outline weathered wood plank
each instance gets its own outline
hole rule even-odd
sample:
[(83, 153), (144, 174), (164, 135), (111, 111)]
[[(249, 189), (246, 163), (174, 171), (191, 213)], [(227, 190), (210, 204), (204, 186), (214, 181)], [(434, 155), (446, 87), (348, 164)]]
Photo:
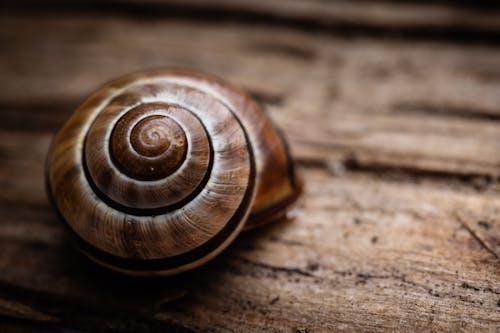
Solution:
[[(2, 315), (72, 327), (67, 320), (76, 312), (91, 308), (91, 313), (80, 316), (98, 317), (96, 323), (112, 319), (119, 323), (125, 320), (112, 314), (125, 313), (138, 325), (178, 325), (192, 329), (211, 328), (217, 331), (253, 331), (273, 327), (279, 332), (304, 327), (312, 331), (379, 331), (394, 329), (493, 331), (500, 324), (498, 275), (500, 271), (498, 258), (479, 243), (469, 229), (489, 222), (489, 238), (498, 246), (500, 197), (494, 192), (478, 192), (428, 179), (413, 183), (404, 180), (376, 178), (369, 174), (348, 171), (341, 176), (334, 175), (321, 168), (306, 168), (305, 173), (308, 186), (302, 205), (295, 211), (296, 219), (245, 235), (220, 258), (196, 272), (178, 278), (147, 281), (122, 277), (99, 268), (68, 249), (62, 230), (43, 195), (43, 165), (39, 163), (48, 143), (48, 135), (4, 133), (20, 144), (22, 136), (38, 141), (39, 145), (23, 146), (26, 158), (2, 163), (0, 183), (13, 185), (11, 178), (24, 179), (18, 186), (20, 193), (2, 196), (2, 212), (12, 212), (0, 217), (0, 284), (12, 301), (0, 309)], [(11, 153), (6, 140), (0, 140), (3, 152)], [(30, 295), (38, 295), (34, 304)], [(463, 228), (462, 221), (472, 227)], [(122, 327), (125, 332), (133, 329)]]
[(97, 3), (86, 0), (79, 0), (70, 2), (59, 0), (51, 0), (41, 3), (30, 0), (7, 1), (2, 5), (8, 9), (20, 9), (24, 11), (46, 11), (63, 13), (86, 12), (100, 12), (105, 11), (128, 16), (184, 17), (199, 20), (222, 21), (233, 20), (290, 26), (305, 30), (327, 30), (332, 33), (344, 35), (373, 35), (377, 36), (390, 34), (392, 38), (435, 38), (443, 40), (479, 43), (500, 43), (500, 13), (498, 4), (486, 1), (401, 1), (397, 2), (377, 1), (309, 0), (305, 1), (289, 0), (272, 1), (258, 0), (251, 1), (227, 0), (204, 1), (196, 0), (149, 0), (145, 1), (127, 0), (107, 0)]
[[(0, 42), (10, 47), (0, 49), (0, 82), (7, 82), (0, 91), (0, 241), (0, 331), (90, 331), (103, 330), (124, 332), (145, 331), (242, 331), (311, 332), (454, 331), (497, 332), (500, 326), (500, 183), (500, 48), (366, 38), (352, 40), (276, 27), (270, 35), (268, 27), (248, 24), (137, 18), (85, 12), (69, 19), (59, 15), (16, 12), (15, 18), (8, 13), (0, 15)], [(168, 279), (137, 279), (124, 277), (99, 268), (72, 250), (44, 194), (43, 171), (45, 155), (53, 132), (89, 92), (108, 79), (139, 69), (168, 66), (189, 67), (214, 73), (240, 85), (265, 104), (272, 118), (283, 128), (302, 167), (306, 182), (306, 192), (292, 219), (242, 236), (219, 258), (195, 272)], [(229, 6), (247, 6), (228, 1)]]
[[(107, 80), (138, 69), (171, 66), (193, 68), (215, 73), (242, 86), (267, 104), (272, 116), (290, 137), (299, 159), (332, 165), (354, 161), (357, 165), (395, 168), (399, 167), (418, 172), (498, 177), (500, 169), (500, 141), (497, 136), (500, 129), (500, 75), (500, 48), (447, 46), (435, 43), (394, 42), (366, 39), (350, 42), (323, 35), (311, 35), (286, 29), (275, 29), (270, 36), (263, 27), (187, 23), (120, 19), (110, 20), (105, 16), (67, 19), (58, 16), (34, 17), (29, 16), (22, 18), (4, 17), (0, 23), (0, 41), (12, 46), (0, 53), (0, 81), (9, 83), (0, 93), (4, 120), (0, 127), (48, 131), (58, 126), (88, 93)], [(302, 125), (306, 120), (314, 130), (304, 131)], [(74, 39), (77, 34), (88, 37)]]

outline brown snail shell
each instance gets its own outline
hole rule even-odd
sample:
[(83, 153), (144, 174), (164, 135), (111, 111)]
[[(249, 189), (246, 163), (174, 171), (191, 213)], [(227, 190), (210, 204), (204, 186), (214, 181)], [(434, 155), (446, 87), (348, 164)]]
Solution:
[(203, 74), (172, 70), (133, 74), (111, 82), (94, 93), (80, 106), (55, 137), (47, 158), (47, 186), (50, 197), (81, 250), (93, 260), (110, 268), (130, 274), (175, 274), (198, 266), (211, 259), (228, 246), (240, 231), (283, 216), (287, 209), (297, 198), (301, 190), (301, 183), (296, 174), (286, 143), (257, 104), (249, 97), (217, 79)]

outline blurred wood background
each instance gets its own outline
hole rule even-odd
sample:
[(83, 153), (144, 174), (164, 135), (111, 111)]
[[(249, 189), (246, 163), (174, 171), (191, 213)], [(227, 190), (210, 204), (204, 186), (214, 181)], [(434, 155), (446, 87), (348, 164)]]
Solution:
[[(258, 0), (174, 1), (170, 0), (128, 1), (19, 1), (2, 2), (0, 9), (0, 332), (246, 332), (380, 332), (385, 331), (500, 332), (500, 7), (487, 1), (340, 1)], [(70, 247), (45, 195), (43, 179), (44, 159), (52, 134), (92, 90), (111, 79), (136, 70), (173, 66), (194, 69), (216, 74), (248, 91), (261, 102), (288, 138), (306, 180), (306, 191), (291, 220), (241, 235), (223, 255), (199, 270), (175, 278), (143, 279), (124, 277), (94, 266)]]

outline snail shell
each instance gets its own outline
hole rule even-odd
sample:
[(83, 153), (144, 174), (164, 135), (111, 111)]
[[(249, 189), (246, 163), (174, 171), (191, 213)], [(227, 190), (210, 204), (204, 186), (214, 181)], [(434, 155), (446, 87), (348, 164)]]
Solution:
[(173, 274), (199, 266), (214, 257), (230, 244), (243, 227), (250, 228), (282, 216), (299, 195), (301, 186), (285, 142), (258, 105), (249, 97), (215, 78), (202, 74), (180, 71), (157, 71), (130, 75), (107, 84), (88, 98), (76, 111), (55, 137), (47, 158), (47, 184), (49, 196), (80, 249), (93, 260), (112, 269), (132, 274)]

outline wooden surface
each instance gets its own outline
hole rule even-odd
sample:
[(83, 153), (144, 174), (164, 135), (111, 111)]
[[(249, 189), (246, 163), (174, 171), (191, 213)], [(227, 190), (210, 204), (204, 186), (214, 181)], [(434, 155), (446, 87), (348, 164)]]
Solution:
[[(385, 331), (500, 332), (500, 12), (482, 1), (480, 7), (472, 7), (468, 2), (314, 1), (163, 1), (157, 0), (139, 3), (107, 1), (98, 6), (91, 2), (48, 1), (45, 7), (29, 0), (3, 5), (0, 14), (0, 185), (0, 332), (143, 332), (244, 332), (380, 332)], [(89, 93), (105, 81), (129, 72), (167, 66), (182, 67), (214, 73), (242, 87), (256, 97), (286, 134), (305, 177), (306, 190), (299, 206), (292, 212), (290, 220), (242, 235), (218, 258), (197, 271), (173, 278), (145, 279), (123, 277), (95, 266), (72, 249), (46, 198), (43, 181), (44, 159), (53, 133)]]

